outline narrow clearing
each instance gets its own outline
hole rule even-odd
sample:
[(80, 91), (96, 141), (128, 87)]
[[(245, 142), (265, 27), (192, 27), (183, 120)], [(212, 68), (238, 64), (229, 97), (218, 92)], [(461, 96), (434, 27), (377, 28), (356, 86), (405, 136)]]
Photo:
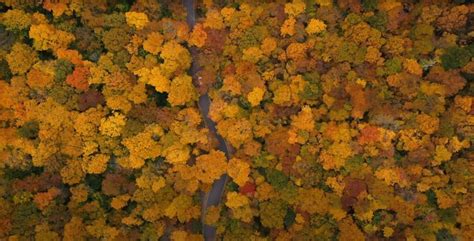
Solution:
[[(205, 240), (216, 240), (216, 229), (212, 226), (204, 224), (204, 220), (206, 211), (209, 206), (214, 206), (220, 203), (224, 190), (228, 175), (224, 173), (219, 179), (214, 182), (210, 191), (204, 195), (202, 209), (203, 233)], [(227, 159), (231, 158), (224, 139), (216, 131), (215, 123), (209, 119), (208, 115), (210, 103), (210, 97), (206, 94), (199, 97), (198, 106), (206, 126), (212, 134), (216, 136), (218, 141), (218, 149), (226, 154)], [(183, 4), (185, 5), (187, 12), (187, 22), (191, 29), (195, 25), (196, 17), (195, 0), (183, 0)], [(193, 61), (190, 72), (190, 73), (195, 81), (199, 78), (197, 74), (199, 69), (197, 62)], [(191, 47), (190, 52), (194, 61), (197, 53), (197, 49)]]

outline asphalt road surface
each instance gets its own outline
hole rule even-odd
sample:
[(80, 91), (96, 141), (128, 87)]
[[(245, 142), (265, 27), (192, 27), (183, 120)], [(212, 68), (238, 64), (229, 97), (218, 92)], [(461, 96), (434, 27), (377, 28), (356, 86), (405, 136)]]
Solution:
[[(224, 190), (228, 177), (226, 173), (217, 180), (213, 184), (210, 192), (204, 194), (202, 209), (203, 234), (206, 241), (211, 241), (216, 240), (216, 229), (212, 226), (203, 224), (206, 211), (208, 207), (218, 205), (221, 201)], [(216, 133), (215, 123), (209, 119), (208, 115), (210, 103), (210, 97), (206, 94), (199, 97), (198, 106), (206, 126), (218, 139), (218, 149), (224, 152), (228, 160), (230, 158), (230, 154), (224, 139)], [(183, 0), (183, 4), (185, 5), (187, 12), (187, 22), (191, 29), (195, 25), (196, 17), (195, 0)], [(197, 74), (199, 67), (195, 61), (193, 61), (190, 72), (195, 83), (199, 77)], [(191, 55), (194, 57), (197, 53), (197, 49), (191, 47)]]

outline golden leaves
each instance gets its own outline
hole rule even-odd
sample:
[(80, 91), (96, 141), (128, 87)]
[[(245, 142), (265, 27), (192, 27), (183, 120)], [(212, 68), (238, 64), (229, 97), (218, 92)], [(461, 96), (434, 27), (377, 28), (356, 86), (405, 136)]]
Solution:
[(39, 194), (35, 195), (34, 200), (35, 204), (37, 205), (40, 210), (44, 210), (51, 202), (54, 198), (60, 194), (61, 192), (58, 188), (54, 187), (51, 188), (46, 191), (48, 192), (37, 193)]
[(202, 24), (196, 24), (194, 27), (192, 32), (191, 33), (189, 40), (188, 40), (190, 44), (200, 48), (204, 46), (206, 42), (207, 36), (207, 34)]
[(205, 154), (200, 156), (196, 158), (196, 163), (194, 167), (195, 176), (199, 180), (204, 183), (211, 184), (213, 181), (218, 179), (223, 174), (227, 171), (227, 163), (226, 158), (224, 153), (220, 151), (211, 150), (210, 154)]
[(316, 19), (311, 19), (308, 24), (305, 30), (306, 30), (307, 33), (311, 35), (311, 34), (320, 33), (326, 30), (326, 25), (322, 20)]
[(38, 89), (43, 89), (51, 87), (51, 85), (53, 85), (54, 78), (54, 74), (49, 73), (49, 71), (42, 71), (38, 69), (40, 68), (33, 68), (28, 72), (27, 77), (27, 83), (31, 88)]
[(232, 119), (228, 119), (221, 121), (217, 124), (217, 129), (219, 133), (235, 147), (239, 147), (252, 138), (253, 134), (252, 133), (252, 125), (248, 120), (244, 119), (238, 119), (234, 118)]
[(171, 204), (164, 210), (167, 217), (172, 218), (176, 217), (179, 221), (183, 223), (188, 221), (193, 218), (196, 218), (200, 213), (200, 211), (199, 206), (193, 206), (191, 197), (187, 195), (180, 195), (173, 199), (173, 200)]
[(291, 101), (291, 90), (289, 86), (287, 85), (280, 85), (274, 92), (273, 102), (276, 104), (283, 105)]
[(437, 145), (435, 150), (435, 154), (433, 162), (433, 165), (439, 165), (443, 162), (448, 161), (451, 159), (452, 155), (452, 153), (448, 151), (446, 147), (442, 145)]
[(234, 209), (234, 208), (238, 208), (244, 206), (249, 205), (249, 198), (236, 192), (228, 192), (227, 195), (227, 199), (226, 203), (225, 203), (227, 207)]
[(294, 17), (289, 17), (291, 18), (286, 19), (282, 26), (281, 25), (280, 32), (281, 36), (287, 36), (285, 35), (293, 36), (295, 33), (295, 25), (296, 21)]
[(164, 41), (163, 35), (157, 32), (153, 32), (147, 35), (147, 39), (143, 42), (143, 46), (144, 50), (156, 55), (161, 51), (162, 45)]
[(258, 87), (254, 87), (252, 91), (247, 95), (247, 98), (250, 103), (252, 106), (256, 106), (259, 105), (263, 98), (265, 91), (262, 89)]
[(344, 166), (346, 160), (354, 154), (352, 148), (349, 144), (344, 142), (339, 142), (341, 143), (335, 143), (331, 145), (330, 145), (328, 149), (321, 152), (320, 159), (322, 165), (325, 170), (338, 169)]
[(265, 55), (269, 55), (275, 50), (277, 46), (277, 42), (275, 38), (270, 37), (266, 37), (262, 42), (260, 48)]
[(406, 179), (406, 174), (404, 170), (400, 168), (380, 168), (382, 169), (378, 169), (375, 173), (375, 176), (379, 179), (380, 179), (384, 180), (387, 185), (392, 185), (397, 184), (401, 186), (401, 187), (405, 187), (409, 185), (409, 180)]
[(141, 168), (144, 164), (146, 159), (151, 158), (156, 158), (162, 154), (162, 147), (154, 140), (158, 137), (161, 137), (164, 133), (163, 129), (157, 124), (146, 127), (145, 131), (141, 132), (134, 136), (122, 140), (122, 144), (128, 149), (130, 154), (126, 163), (127, 163), (125, 167), (136, 168)]
[(353, 83), (349, 83), (345, 88), (346, 92), (351, 96), (351, 102), (353, 106), (353, 108), (351, 112), (351, 116), (359, 119), (363, 117), (365, 112), (368, 110), (369, 106), (368, 96), (361, 85)]
[[(0, 53), (0, 135), (0, 174), (9, 178), (2, 189), (6, 193), (0, 213), (0, 238), (24, 239), (20, 232), (35, 234), (37, 239), (123, 239), (136, 238), (156, 240), (169, 231), (171, 240), (203, 240), (191, 227), (202, 220), (217, 227), (217, 239), (256, 239), (298, 240), (314, 237), (325, 240), (402, 239), (432, 239), (445, 234), (469, 240), (471, 218), (469, 198), (469, 184), (472, 178), (471, 157), (473, 99), (469, 94), (472, 75), (471, 47), (466, 42), (467, 5), (449, 3), (427, 7), (390, 1), (317, 0), (310, 4), (301, 0), (217, 5), (208, 0), (196, 6), (206, 14), (190, 30), (180, 3), (174, 2), (162, 6), (154, 1), (137, 1), (134, 5), (93, 3), (86, 5), (76, 2), (55, 4), (48, 0), (42, 7), (53, 12), (50, 16), (29, 8), (28, 12), (7, 4), (8, 11), (0, 15), (4, 28), (17, 39)], [(231, 178), (224, 191), (224, 204), (201, 210), (201, 192), (207, 192), (225, 172)], [(209, 114), (230, 151), (228, 163), (225, 153), (216, 149), (219, 143), (198, 109), (198, 96), (206, 93), (211, 100)], [(194, 80), (189, 71), (193, 60), (203, 67)], [(59, 225), (32, 224), (40, 214)], [(57, 212), (72, 216), (69, 223), (63, 225)], [(452, 69), (444, 70), (447, 54), (453, 60)], [(25, 223), (25, 212), (32, 219)]]
[(287, 47), (286, 52), (287, 56), (289, 59), (298, 60), (304, 59), (306, 56), (306, 52), (308, 48), (307, 44), (303, 43), (292, 43)]
[(164, 63), (160, 66), (162, 71), (165, 76), (170, 76), (176, 72), (183, 72), (189, 68), (191, 64), (191, 57), (189, 51), (177, 42), (175, 41), (168, 41), (163, 45), (160, 57), (164, 59)]
[(429, 135), (432, 134), (439, 129), (439, 119), (423, 113), (421, 114), (416, 116), (416, 122), (417, 122), (420, 129), (425, 133)]
[(125, 126), (126, 122), (126, 117), (123, 115), (117, 112), (116, 111), (113, 115), (106, 118), (102, 118), (100, 122), (99, 131), (100, 129), (101, 134), (106, 135), (112, 137), (117, 137), (121, 135), (122, 129)]
[(33, 64), (38, 60), (37, 53), (29, 46), (25, 44), (19, 43), (15, 43), (12, 47), (11, 51), (6, 57), (9, 67), (12, 73), (18, 74), (22, 74), (26, 73)]
[(113, 198), (111, 202), (111, 207), (118, 210), (121, 209), (126, 206), (131, 197), (130, 196), (130, 195), (125, 194), (127, 195), (121, 195)]
[(40, 24), (36, 25), (32, 25), (29, 31), (29, 37), (34, 40), (33, 47), (38, 50), (46, 50), (51, 49), (56, 52), (59, 49), (66, 49), (71, 42), (75, 40), (74, 35), (68, 32), (56, 29), (52, 25), (46, 24)]
[(135, 12), (131, 11), (132, 12), (126, 12), (125, 14), (126, 20), (128, 25), (133, 26), (137, 29), (140, 30), (144, 28), (148, 23), (149, 21), (148, 16), (144, 13), (139, 12)]
[(159, 67), (153, 67), (152, 69), (146, 68), (141, 68), (133, 73), (139, 76), (139, 81), (143, 83), (148, 84), (154, 87), (155, 87), (156, 91), (161, 92), (169, 92), (170, 88), (171, 81), (162, 74), (162, 72)]
[(299, 189), (298, 192), (298, 197), (297, 201), (299, 208), (300, 208), (304, 211), (308, 212), (311, 214), (317, 213), (321, 215), (323, 215), (327, 213), (329, 209), (330, 204), (328, 199), (327, 199), (325, 194), (322, 190), (314, 188), (310, 188), (312, 189)]
[(228, 192), (226, 198), (227, 201), (224, 204), (232, 210), (232, 216), (237, 219), (239, 219), (245, 222), (249, 222), (252, 220), (253, 216), (252, 210), (249, 205), (250, 204), (250, 200), (247, 196), (239, 194), (240, 193), (234, 192)]
[(261, 51), (259, 47), (251, 47), (244, 50), (243, 53), (242, 59), (249, 62), (256, 63), (263, 57), (263, 54), (262, 49)]
[(54, 17), (60, 16), (66, 13), (67, 15), (71, 15), (72, 13), (71, 9), (68, 8), (68, 4), (63, 2), (57, 2), (53, 0), (45, 0), (43, 4), (43, 7), (48, 10), (52, 12)]
[(287, 14), (290, 16), (296, 16), (304, 12), (305, 8), (306, 7), (304, 2), (301, 0), (294, 0), (290, 3), (286, 3), (284, 9), (286, 14)]
[(314, 118), (311, 107), (307, 106), (304, 106), (300, 112), (296, 116), (292, 116), (292, 121), (291, 125), (298, 129), (307, 131), (311, 131), (314, 129), (315, 121), (314, 123)]
[(20, 9), (11, 9), (0, 15), (0, 21), (1, 19), (3, 25), (5, 25), (7, 30), (22, 30), (28, 28), (31, 24), (31, 17), (24, 11)]
[[(206, 18), (204, 21), (203, 26), (207, 28), (213, 29), (217, 29), (219, 30), (224, 28), (224, 22), (223, 14), (217, 10), (215, 9), (210, 9), (206, 14)], [(224, 14), (225, 12), (227, 16), (230, 13), (226, 13), (223, 8)]]
[(102, 154), (98, 154), (90, 156), (84, 158), (82, 165), (83, 169), (86, 173), (95, 174), (100, 174), (104, 172), (105, 172), (108, 162), (110, 158), (108, 155)]
[(339, 229), (341, 233), (340, 232), (338, 241), (364, 241), (365, 239), (364, 235), (360, 230), (351, 217), (348, 217), (338, 222)]
[(168, 100), (172, 106), (183, 105), (190, 102), (197, 100), (198, 96), (197, 92), (192, 82), (192, 78), (189, 75), (183, 74), (176, 77), (171, 81), (169, 94), (168, 96)]
[(423, 70), (419, 64), (418, 64), (416, 60), (410, 59), (406, 59), (403, 65), (407, 72), (415, 75), (420, 76), (423, 74)]
[(60, 173), (62, 178), (63, 182), (70, 185), (80, 183), (85, 174), (85, 173), (82, 168), (81, 161), (74, 159), (72, 159), (67, 161), (67, 165), (61, 169)]
[(237, 158), (233, 158), (229, 160), (227, 173), (233, 180), (237, 185), (241, 186), (245, 185), (248, 180), (249, 180), (250, 169), (250, 165), (246, 162)]

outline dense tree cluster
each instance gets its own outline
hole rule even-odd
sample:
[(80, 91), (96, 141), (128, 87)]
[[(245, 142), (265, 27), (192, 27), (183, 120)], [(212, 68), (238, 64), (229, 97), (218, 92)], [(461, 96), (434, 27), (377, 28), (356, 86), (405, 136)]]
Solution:
[[(0, 206), (0, 240), (159, 240), (162, 236), (174, 240), (204, 240), (202, 228), (205, 223), (216, 228), (218, 240), (474, 240), (474, 44), (474, 4), (462, 0), (290, 0), (286, 1), (206, 0), (196, 2), (197, 23), (190, 27), (186, 21), (186, 10), (181, 1), (125, 0), (92, 1), (84, 0), (51, 1), (0, 0)], [(202, 205), (212, 186), (224, 173), (229, 176), (220, 204), (215, 206)], [(203, 116), (197, 99), (206, 94), (211, 100), (208, 116)], [(190, 72), (193, 61), (200, 70), (194, 76)], [(229, 153), (217, 144), (223, 138)], [(215, 130), (206, 123), (207, 117), (215, 123)]]

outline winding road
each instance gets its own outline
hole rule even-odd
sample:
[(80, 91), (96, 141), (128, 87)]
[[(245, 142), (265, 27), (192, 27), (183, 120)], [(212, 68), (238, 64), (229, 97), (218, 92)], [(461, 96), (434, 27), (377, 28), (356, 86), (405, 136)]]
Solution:
[[(205, 213), (209, 206), (217, 206), (221, 201), (224, 190), (224, 188), (228, 178), (227, 174), (223, 174), (219, 179), (214, 182), (210, 191), (204, 195), (202, 206), (202, 212), (203, 234), (206, 241), (211, 241), (216, 240), (216, 227), (204, 224)], [(206, 94), (199, 97), (198, 106), (207, 128), (217, 137), (219, 150), (225, 153), (228, 160), (231, 157), (225, 141), (216, 131), (215, 123), (208, 117), (210, 102), (209, 94)], [(196, 19), (196, 4), (195, 0), (183, 0), (183, 3), (187, 11), (187, 22), (191, 29), (195, 25)], [(193, 60), (190, 72), (195, 83), (199, 77), (197, 74), (199, 70), (198, 64), (194, 61), (197, 54), (197, 49), (193, 47), (190, 50)]]

